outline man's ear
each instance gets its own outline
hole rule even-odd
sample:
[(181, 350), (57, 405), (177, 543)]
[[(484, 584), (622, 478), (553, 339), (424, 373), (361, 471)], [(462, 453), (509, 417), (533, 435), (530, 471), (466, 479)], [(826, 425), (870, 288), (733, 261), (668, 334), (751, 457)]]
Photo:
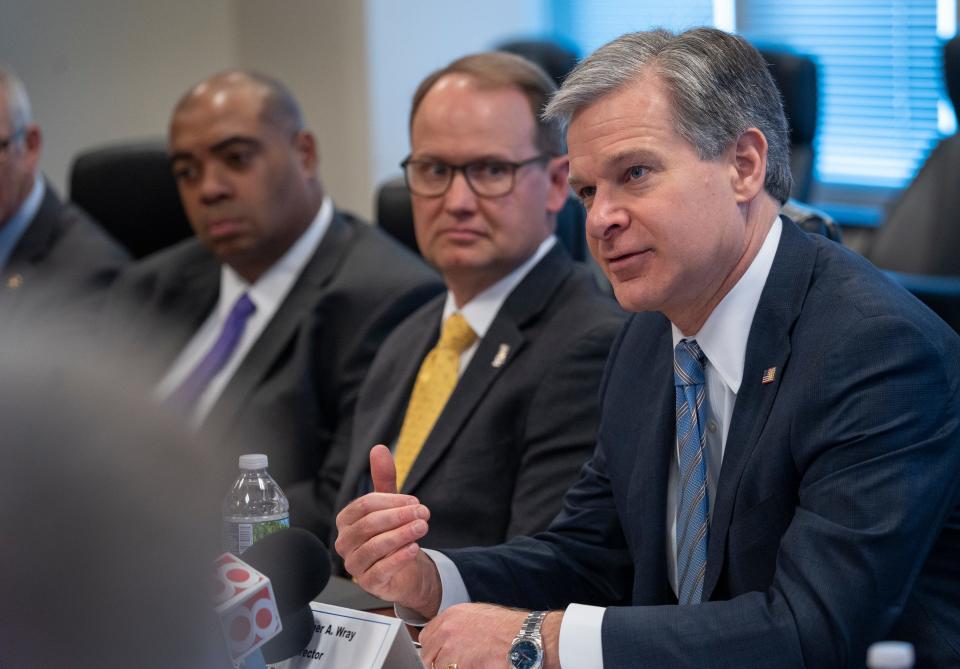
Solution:
[(307, 130), (299, 130), (294, 139), (294, 146), (300, 158), (301, 165), (306, 175), (316, 177), (319, 164), (319, 155), (316, 138), (313, 133)]
[(547, 165), (547, 172), (550, 182), (547, 200), (547, 211), (552, 214), (558, 213), (564, 206), (569, 194), (568, 174), (569, 176), (569, 160), (566, 154), (550, 159)]
[(732, 185), (738, 204), (744, 204), (750, 202), (763, 191), (766, 172), (768, 143), (762, 132), (756, 128), (749, 128), (740, 135), (732, 149), (731, 162)]
[(24, 131), (24, 151), (27, 168), (32, 172), (35, 172), (38, 166), (40, 158), (42, 146), (42, 133), (40, 127), (35, 124), (29, 124)]

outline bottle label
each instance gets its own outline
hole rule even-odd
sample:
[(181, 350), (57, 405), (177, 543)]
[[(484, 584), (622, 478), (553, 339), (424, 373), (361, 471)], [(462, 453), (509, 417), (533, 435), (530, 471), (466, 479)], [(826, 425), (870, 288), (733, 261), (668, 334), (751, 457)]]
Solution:
[(289, 527), (289, 516), (278, 519), (255, 522), (242, 522), (224, 521), (224, 550), (239, 556), (256, 541), (278, 530)]

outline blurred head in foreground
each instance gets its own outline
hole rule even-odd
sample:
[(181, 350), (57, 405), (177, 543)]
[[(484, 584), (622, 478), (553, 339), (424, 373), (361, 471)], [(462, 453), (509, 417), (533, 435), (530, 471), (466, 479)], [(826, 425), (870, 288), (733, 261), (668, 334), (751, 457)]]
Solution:
[(216, 493), (207, 483), (206, 468), (195, 455), (200, 451), (124, 383), (70, 363), (51, 362), (50, 347), (36, 347), (44, 356), (0, 345), (0, 423), (2, 427), (4, 485), (0, 486), (0, 525), (4, 533), (0, 556), (0, 665), (6, 668), (77, 667), (216, 667), (217, 638), (210, 625), (207, 580), (217, 550)]

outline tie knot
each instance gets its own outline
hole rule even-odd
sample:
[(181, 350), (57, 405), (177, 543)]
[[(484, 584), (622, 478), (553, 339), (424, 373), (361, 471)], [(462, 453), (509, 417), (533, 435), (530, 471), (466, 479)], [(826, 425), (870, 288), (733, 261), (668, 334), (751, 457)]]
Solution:
[(680, 340), (675, 349), (675, 385), (679, 386), (700, 385), (704, 384), (704, 366), (705, 356), (694, 340)]
[(256, 306), (250, 298), (248, 293), (244, 292), (235, 302), (228, 316), (228, 321), (235, 320), (245, 321), (252, 313), (256, 311)]
[(476, 339), (476, 334), (461, 313), (456, 313), (447, 318), (442, 327), (441, 335), (437, 347), (456, 351), (457, 353), (461, 353), (471, 346)]

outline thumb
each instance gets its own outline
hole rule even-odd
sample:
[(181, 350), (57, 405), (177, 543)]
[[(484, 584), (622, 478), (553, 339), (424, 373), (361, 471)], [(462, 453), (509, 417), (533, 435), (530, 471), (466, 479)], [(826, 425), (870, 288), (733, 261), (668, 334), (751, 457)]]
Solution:
[(393, 457), (388, 448), (382, 444), (378, 444), (371, 449), (370, 456), (370, 470), (375, 492), (397, 494), (396, 474), (396, 470)]

